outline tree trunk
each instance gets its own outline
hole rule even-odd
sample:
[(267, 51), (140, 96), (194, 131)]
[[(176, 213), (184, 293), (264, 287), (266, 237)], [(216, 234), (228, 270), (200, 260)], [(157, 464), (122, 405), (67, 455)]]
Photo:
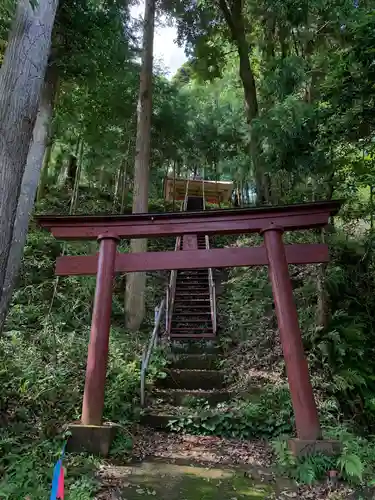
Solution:
[(176, 191), (175, 193), (176, 187), (176, 160), (173, 160), (173, 212), (177, 211), (176, 210)]
[(22, 181), (21, 191), (18, 202), (17, 211), (12, 237), (12, 241), (8, 258), (2, 296), (0, 303), (0, 333), (3, 329), (5, 320), (15, 286), (22, 260), (23, 250), (27, 235), (30, 216), (32, 211), (37, 190), (49, 135), (50, 123), (52, 118), (54, 98), (57, 86), (57, 75), (56, 71), (52, 66), (47, 69), (45, 82), (41, 94), (39, 109), (34, 129), (32, 142), (29, 151), (26, 165)]
[[(67, 188), (73, 189), (75, 184), (76, 176), (77, 178), (78, 162), (78, 158), (81, 147), (81, 136), (79, 136), (76, 144), (74, 153), (70, 153), (69, 156), (66, 174), (65, 184)], [(104, 167), (101, 168), (104, 169)]]
[(48, 144), (47, 143), (45, 153), (44, 155), (40, 178), (38, 187), (36, 200), (38, 202), (42, 200), (45, 194), (46, 185), (48, 181), (49, 171), (49, 166), (53, 148), (53, 141), (50, 133)]
[(128, 195), (129, 189), (129, 185), (127, 172), (128, 168), (128, 163), (126, 159), (124, 166), (123, 176), (121, 191), (121, 201), (120, 214), (124, 213), (125, 205), (127, 202)]
[(84, 146), (84, 142), (82, 138), (81, 138), (77, 147), (77, 166), (75, 174), (72, 197), (71, 199), (70, 214), (76, 213), (76, 209), (78, 200), (79, 186), (81, 177), (83, 157)]
[[(133, 198), (133, 213), (143, 213), (148, 211), (149, 171), (151, 139), (152, 90), (153, 52), (155, 13), (155, 0), (146, 0), (143, 35), (143, 49), (139, 97), (137, 111), (137, 124), (136, 151), (134, 173)], [(126, 298), (126, 315), (127, 327), (132, 331), (138, 330), (144, 317), (145, 309), (146, 273), (131, 273), (127, 275)], [(147, 252), (147, 239), (133, 239), (131, 243), (131, 252)]]
[(76, 176), (78, 165), (77, 160), (77, 156), (73, 154), (71, 154), (70, 153), (68, 162), (66, 178), (65, 183), (66, 187), (73, 189), (74, 184)]
[(17, 5), (16, 12), (2, 66), (0, 72), (0, 223), (0, 301), (2, 295), (7, 265), (13, 234), (21, 185), (38, 110), (40, 95), (46, 70), (51, 43), (51, 36), (58, 0), (39, 0), (33, 9), (28, 0), (19, 0)]
[(232, 39), (236, 46), (240, 62), (239, 73), (243, 87), (247, 121), (250, 127), (250, 153), (252, 160), (257, 193), (257, 203), (262, 204), (268, 200), (268, 187), (266, 184), (266, 178), (262, 167), (259, 160), (259, 148), (255, 136), (252, 132), (251, 128), (251, 124), (254, 118), (258, 117), (258, 106), (256, 86), (253, 72), (251, 67), (249, 55), (250, 49), (246, 36), (243, 14), (243, 1), (239, 0), (234, 1), (232, 5), (232, 10), (229, 9), (227, 0), (219, 0), (220, 6), (231, 33)]
[(124, 185), (123, 184), (123, 176), (124, 166), (125, 160), (123, 159), (118, 168), (115, 174), (115, 187), (113, 200), (112, 207), (112, 213), (115, 213), (117, 204), (118, 204), (118, 199), (120, 191), (120, 186)]
[[(329, 295), (327, 290), (326, 285), (327, 263), (323, 263), (318, 266), (318, 270), (316, 283), (317, 289), (317, 297), (316, 320), (316, 325), (323, 329), (327, 328), (330, 320), (330, 310)], [(325, 229), (320, 229), (320, 235), (321, 243), (325, 243)]]

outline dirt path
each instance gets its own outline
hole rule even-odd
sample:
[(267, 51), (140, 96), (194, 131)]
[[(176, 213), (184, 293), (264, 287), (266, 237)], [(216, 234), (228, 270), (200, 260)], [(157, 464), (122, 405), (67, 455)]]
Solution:
[(158, 500), (261, 500), (272, 499), (287, 500), (292, 498), (304, 500), (358, 500), (358, 494), (345, 485), (340, 485), (333, 490), (329, 484), (297, 487), (290, 479), (278, 476), (272, 466), (273, 460), (272, 450), (267, 443), (260, 441), (249, 442), (221, 438), (160, 433), (143, 429), (135, 436), (134, 451), (135, 463), (126, 466), (110, 464), (102, 466), (98, 474), (101, 485), (101, 490), (94, 500), (142, 500), (154, 498)]
[(245, 476), (244, 473), (230, 468), (207, 468), (195, 466), (181, 465), (158, 462), (145, 462), (141, 464), (125, 467), (113, 467), (102, 470), (101, 476), (104, 491), (96, 497), (100, 500), (144, 500), (153, 498), (157, 499), (180, 500), (260, 500), (272, 497), (273, 487)]

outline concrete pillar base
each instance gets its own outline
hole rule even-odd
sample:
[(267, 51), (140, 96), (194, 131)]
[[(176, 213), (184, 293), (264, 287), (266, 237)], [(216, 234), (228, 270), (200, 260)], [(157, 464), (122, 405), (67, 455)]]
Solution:
[(70, 433), (67, 444), (67, 451), (80, 453), (83, 452), (95, 455), (99, 455), (104, 457), (108, 456), (111, 446), (119, 426), (115, 424), (108, 424), (110, 423), (99, 426), (94, 426), (79, 424), (68, 424), (67, 429)]
[(342, 447), (341, 443), (339, 441), (331, 440), (307, 440), (294, 438), (289, 440), (288, 444), (290, 449), (294, 456), (299, 457), (311, 455), (319, 453), (331, 456), (339, 455), (341, 453)]

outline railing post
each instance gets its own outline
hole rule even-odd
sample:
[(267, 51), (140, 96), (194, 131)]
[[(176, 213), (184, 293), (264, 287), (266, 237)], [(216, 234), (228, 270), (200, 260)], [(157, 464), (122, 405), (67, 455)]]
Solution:
[(154, 313), (154, 324), (155, 326), (158, 314), (158, 310), (159, 310), (158, 306), (155, 306)]
[(102, 420), (104, 405), (104, 396), (108, 355), (110, 324), (112, 305), (112, 291), (118, 236), (111, 234), (105, 234), (98, 237), (100, 244), (96, 286), (93, 311), (89, 345), (88, 350), (85, 385), (82, 410), (82, 424), (87, 425), (94, 425), (98, 426), (102, 424)]
[(145, 350), (142, 354), (141, 371), (141, 392), (140, 397), (141, 403), (141, 407), (144, 407), (145, 405), (145, 366), (146, 352)]
[(165, 303), (164, 298), (159, 306), (154, 309), (158, 311), (155, 319), (155, 323), (154, 327), (149, 344), (147, 349), (144, 350), (142, 355), (141, 372), (141, 385), (140, 390), (141, 406), (144, 407), (146, 400), (145, 392), (146, 384), (146, 374), (152, 353), (157, 343), (158, 337), (158, 333), (161, 320), (161, 317), (165, 307)]
[[(213, 329), (213, 333), (216, 334), (217, 329), (216, 324), (217, 323), (216, 316), (216, 300), (215, 285), (213, 279), (213, 273), (212, 268), (208, 268), (209, 289), (210, 301), (211, 317)], [(206, 250), (210, 250), (209, 236), (205, 234), (205, 242)]]
[(169, 335), (169, 306), (170, 308), (169, 299), (169, 284), (167, 285), (166, 294), (166, 305), (165, 322), (165, 326), (166, 334)]

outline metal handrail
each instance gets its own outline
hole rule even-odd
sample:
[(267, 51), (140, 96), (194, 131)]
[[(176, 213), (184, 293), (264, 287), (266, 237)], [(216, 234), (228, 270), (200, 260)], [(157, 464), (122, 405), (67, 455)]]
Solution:
[[(213, 277), (213, 272), (212, 268), (208, 268), (209, 289), (210, 295), (210, 300), (211, 314), (213, 329), (214, 334), (216, 334), (217, 324), (216, 300), (216, 294), (215, 285)], [(206, 250), (210, 249), (209, 239), (208, 235), (205, 235)]]
[[(168, 336), (170, 332), (173, 307), (174, 306), (175, 290), (177, 275), (177, 271), (172, 269), (169, 282), (166, 292), (166, 331)], [(189, 179), (187, 179), (184, 201), (181, 204), (180, 211), (186, 211), (188, 195)], [(181, 244), (181, 236), (177, 236), (175, 246), (175, 251), (179, 251)]]
[[(216, 291), (214, 282), (213, 277), (213, 273), (212, 268), (208, 268), (209, 287), (210, 297), (210, 301), (211, 315), (213, 330), (214, 334), (216, 334), (217, 326), (217, 322), (216, 299)], [(203, 204), (203, 209), (206, 210), (205, 191), (205, 182), (203, 177), (202, 182)], [(211, 249), (210, 248), (209, 238), (208, 235), (205, 235), (205, 245), (207, 250)]]
[(141, 368), (141, 406), (143, 407), (145, 404), (145, 384), (146, 374), (152, 353), (157, 343), (158, 337), (159, 328), (165, 304), (164, 298), (161, 303), (155, 316), (155, 323), (153, 331), (147, 348), (143, 351)]

